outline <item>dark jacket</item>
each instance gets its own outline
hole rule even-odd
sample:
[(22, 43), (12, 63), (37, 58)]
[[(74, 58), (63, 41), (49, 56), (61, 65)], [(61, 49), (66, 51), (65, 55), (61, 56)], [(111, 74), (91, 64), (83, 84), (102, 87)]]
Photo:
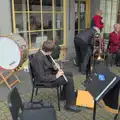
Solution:
[(51, 55), (53, 58), (54, 59), (59, 59), (60, 55), (60, 51), (61, 49), (59, 45), (56, 45), (56, 46)]
[[(77, 34), (76, 37), (79, 38), (85, 42), (85, 43), (90, 44), (91, 42), (91, 40), (96, 32), (96, 30), (92, 28), (90, 28), (88, 29), (83, 31)], [(80, 42), (78, 41), (77, 41), (78, 43)], [(76, 40), (76, 39), (75, 38), (75, 40)]]
[(35, 76), (37, 81), (48, 82), (57, 80), (56, 79), (56, 75), (51, 74), (53, 73), (53, 67), (52, 62), (46, 57), (48, 56), (42, 55), (44, 54), (40, 51), (38, 51), (33, 57), (32, 61), (31, 62), (31, 63), (34, 73)]

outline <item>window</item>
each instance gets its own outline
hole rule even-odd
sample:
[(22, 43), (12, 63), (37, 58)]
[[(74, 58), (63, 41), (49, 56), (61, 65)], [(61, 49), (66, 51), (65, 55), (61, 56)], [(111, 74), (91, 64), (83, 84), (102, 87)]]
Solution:
[(57, 40), (60, 45), (63, 45), (65, 43), (66, 39), (66, 17), (65, 19), (66, 10), (65, 8), (66, 0), (12, 0), (12, 8), (13, 26), (13, 31), (14, 33), (18, 33), (22, 36), (23, 36), (26, 41), (27, 41), (29, 48), (29, 49), (33, 49), (40, 48), (43, 42), (44, 41), (49, 39), (50, 40), (56, 41)]
[(117, 23), (120, 23), (120, 0), (119, 1), (118, 6), (118, 10), (117, 19)]
[(108, 33), (112, 31), (113, 29), (113, 25), (118, 22), (119, 24), (120, 22), (120, 0), (100, 0), (100, 9), (103, 10), (103, 17), (105, 26), (103, 31), (104, 33)]
[(88, 25), (90, 22), (90, 0), (75, 0), (75, 18), (76, 16), (75, 23), (75, 35), (76, 37), (77, 33), (83, 30), (84, 30), (90, 26)]

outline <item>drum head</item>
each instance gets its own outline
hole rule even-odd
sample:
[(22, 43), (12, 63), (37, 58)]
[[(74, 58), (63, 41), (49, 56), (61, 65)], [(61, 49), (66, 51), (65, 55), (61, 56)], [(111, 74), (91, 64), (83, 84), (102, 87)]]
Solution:
[(20, 62), (21, 54), (20, 50), (18, 46), (14, 41), (14, 40), (11, 39), (7, 37), (0, 37), (0, 71), (3, 70), (12, 70), (16, 68), (19, 64)]

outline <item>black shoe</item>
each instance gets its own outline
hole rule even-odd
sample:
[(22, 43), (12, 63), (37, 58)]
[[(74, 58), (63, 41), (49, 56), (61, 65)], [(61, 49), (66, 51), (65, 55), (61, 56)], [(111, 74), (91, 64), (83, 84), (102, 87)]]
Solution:
[(74, 106), (66, 106), (65, 104), (65, 109), (73, 112), (80, 112), (81, 110), (81, 108), (77, 106), (73, 105)]

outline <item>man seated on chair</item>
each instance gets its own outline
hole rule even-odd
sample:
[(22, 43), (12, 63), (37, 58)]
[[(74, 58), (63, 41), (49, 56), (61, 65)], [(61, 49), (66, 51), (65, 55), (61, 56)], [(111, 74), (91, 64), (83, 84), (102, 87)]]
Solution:
[(109, 41), (109, 48), (108, 48), (110, 53), (115, 54), (116, 54), (115, 63), (117, 66), (120, 66), (120, 29), (119, 24), (115, 24), (114, 26), (114, 30), (111, 34), (110, 32)]
[[(40, 50), (34, 55), (32, 60), (31, 63), (31, 64), (33, 68), (34, 73), (35, 71), (36, 80), (39, 82), (47, 83), (52, 86), (55, 87), (60, 86), (58, 85), (63, 85), (63, 90), (61, 92), (61, 100), (66, 100), (65, 109), (78, 112), (80, 111), (80, 108), (75, 105), (76, 101), (76, 96), (74, 90), (74, 84), (73, 77), (72, 73), (66, 72), (65, 74), (64, 71), (60, 69), (59, 71), (57, 68), (57, 67), (61, 68), (60, 67), (58, 64), (56, 68), (54, 64), (53, 66), (53, 63), (50, 57), (51, 54), (55, 47), (55, 43), (53, 41), (49, 40), (48, 40), (44, 42), (41, 50)], [(63, 77), (64, 73), (67, 78), (68, 82)], [(56, 73), (55, 71), (56, 69)]]

